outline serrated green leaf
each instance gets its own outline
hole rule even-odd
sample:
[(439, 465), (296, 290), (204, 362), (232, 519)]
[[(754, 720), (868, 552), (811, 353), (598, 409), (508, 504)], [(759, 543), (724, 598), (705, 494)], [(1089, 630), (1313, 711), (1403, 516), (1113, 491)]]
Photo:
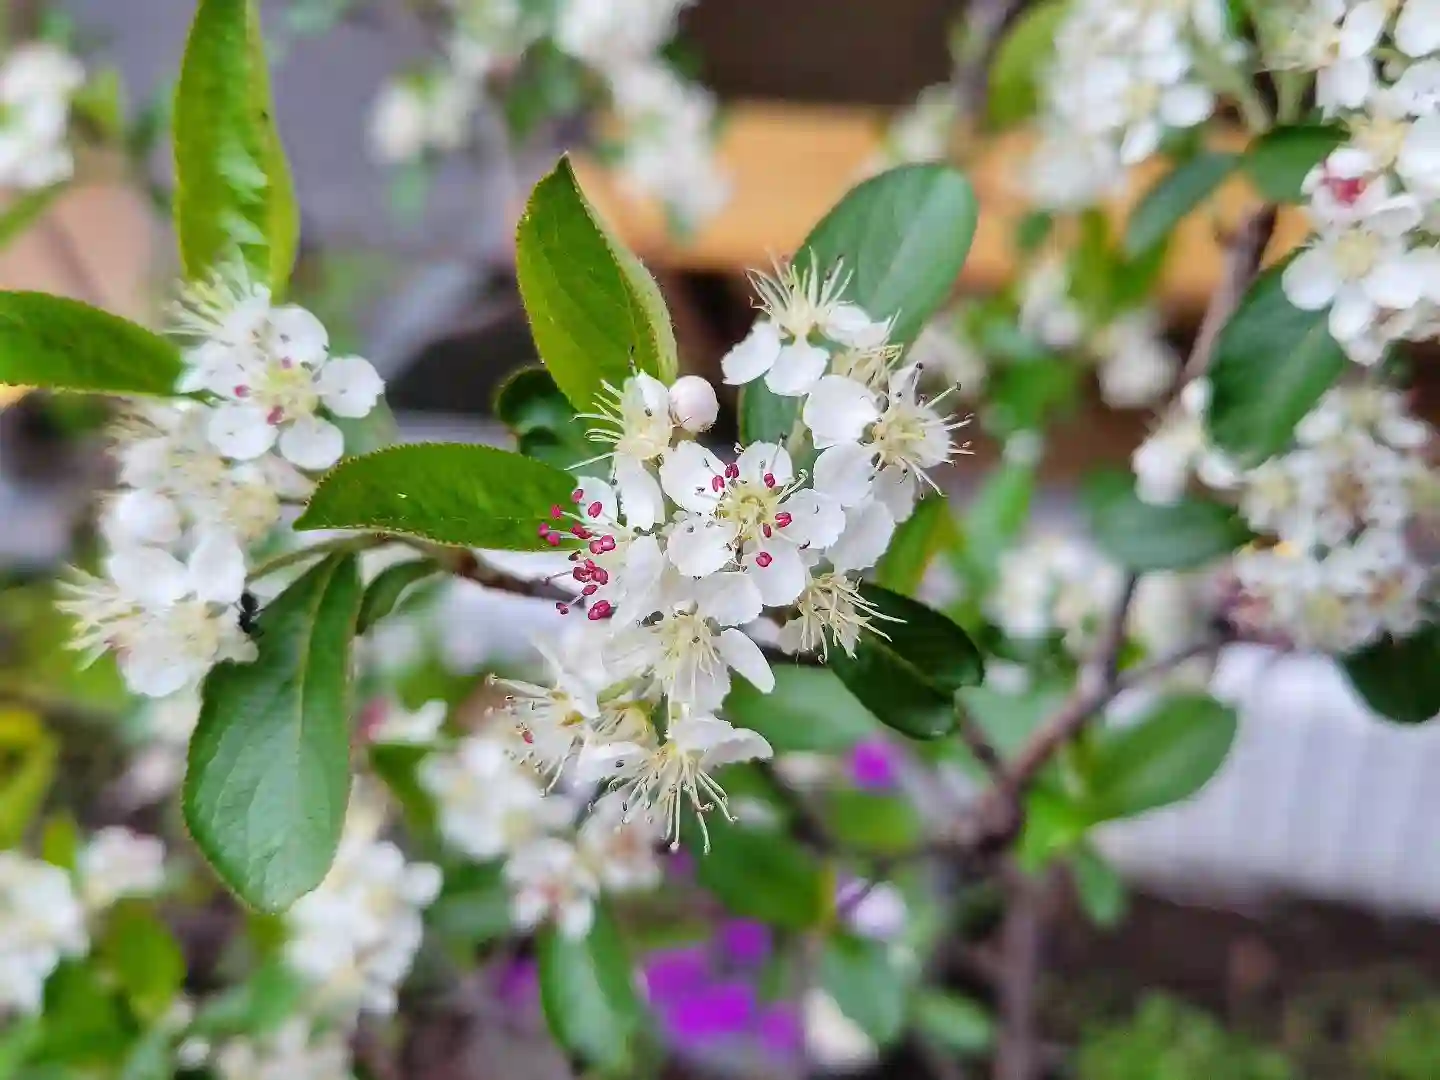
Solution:
[(877, 565), (876, 582), (881, 586), (906, 597), (915, 597), (931, 560), (955, 539), (956, 529), (949, 504), (944, 496), (932, 493), (917, 504), (911, 516), (897, 528), (889, 546)]
[(1044, 0), (1038, 4), (1027, 6), (1015, 20), (998, 47), (990, 67), (987, 99), (989, 123), (996, 128), (1010, 127), (1027, 119), (1037, 111), (1041, 84), (1054, 55), (1056, 35), (1069, 10), (1068, 0)]
[(112, 394), (171, 395), (183, 367), (177, 346), (135, 324), (77, 301), (38, 292), (0, 292), (0, 383), (54, 390)]
[(254, 277), (282, 294), (293, 266), (298, 242), (298, 216), (289, 169), (275, 124), (258, 10), (252, 0), (199, 0), (188, 38), (174, 103), (173, 124), (175, 155), (175, 221), (185, 275), (192, 280), (207, 278), (238, 254)]
[(831, 648), (829, 666), (847, 687), (881, 722), (917, 740), (938, 738), (955, 730), (954, 694), (963, 687), (976, 685), (983, 679), (983, 659), (966, 633), (946, 616), (912, 600), (874, 585), (861, 586), (862, 597), (895, 622), (876, 619), (868, 632), (862, 633), (853, 658), (840, 649)]
[(722, 711), (733, 723), (760, 732), (777, 753), (799, 751), (841, 753), (865, 738), (872, 737), (882, 730), (877, 720), (828, 668), (778, 664), (772, 666), (776, 682), (772, 692), (763, 693), (744, 680), (735, 680)]
[(1253, 539), (1253, 534), (1233, 508), (1211, 500), (1188, 495), (1173, 505), (1160, 506), (1143, 502), (1136, 493), (1132, 475), (1108, 471), (1089, 478), (1082, 488), (1082, 502), (1089, 520), (1091, 534), (1100, 548), (1123, 566), (1138, 573), (1196, 567), (1226, 555)]
[[(895, 319), (891, 340), (908, 345), (950, 297), (969, 251), (978, 216), (972, 187), (963, 175), (946, 165), (904, 165), (867, 180), (850, 191), (815, 227), (795, 256), (795, 265), (826, 275), (839, 266), (850, 279), (843, 298), (862, 307), (874, 319)], [(741, 432), (743, 441), (784, 442), (800, 409), (800, 398), (779, 398), (758, 380), (747, 385), (741, 395)]]
[(375, 530), (416, 537), (447, 545), (512, 550), (546, 550), (547, 544), (537, 529), (554, 505), (569, 506), (575, 480), (563, 472), (517, 454), (479, 445), (427, 443), (399, 446), (342, 461), (323, 477), (295, 527), (300, 530), (337, 529)]
[(1440, 714), (1440, 627), (1432, 623), (1424, 626), (1407, 638), (1398, 640), (1386, 637), (1344, 658), (1342, 665), (1349, 680), (1357, 692), (1374, 711), (1393, 721), (1408, 724), (1426, 723)]
[(696, 881), (716, 895), (731, 914), (756, 919), (785, 929), (802, 930), (819, 925), (829, 904), (826, 880), (817, 861), (808, 850), (784, 832), (732, 824), (716, 813), (707, 817), (711, 850), (702, 854), (697, 829), (686, 835), (697, 855)]
[(123, 903), (110, 912), (101, 950), (106, 968), (116, 979), (134, 1014), (145, 1023), (154, 1024), (163, 1018), (183, 985), (186, 972), (185, 960), (178, 943), (165, 925), (141, 904)]
[(220, 664), (204, 682), (202, 711), (191, 743), (183, 800), (184, 817), (194, 841), (221, 879), (247, 903), (264, 911), (280, 911), (321, 882), (334, 858), (344, 820), (350, 784), (351, 647), (361, 600), (357, 558), (352, 552), (327, 556), (265, 607), (258, 620), (258, 657), (252, 664)]
[(1302, 185), (1309, 172), (1348, 138), (1347, 132), (1339, 126), (1301, 125), (1275, 128), (1258, 139), (1242, 158), (1242, 167), (1262, 196), (1269, 201), (1283, 203), (1299, 203), (1304, 201)]
[(673, 381), (678, 367), (677, 349), (670, 320), (656, 283), (639, 261), (609, 234), (582, 193), (568, 158), (562, 158), (556, 168), (536, 185), (518, 226), (516, 262), (518, 284), (537, 348), (547, 370), (578, 412), (594, 412), (605, 382), (619, 389), (634, 368), (667, 382)]
[(537, 936), (536, 947), (542, 1004), (549, 1028), (557, 1043), (583, 1063), (616, 1073), (625, 1069), (632, 1060), (632, 1039), (640, 1023), (641, 1009), (635, 990), (630, 958), (610, 917), (601, 909), (587, 936), (575, 940), (549, 926)]
[(1166, 239), (1172, 231), (1188, 214), (1205, 201), (1239, 164), (1239, 158), (1235, 153), (1203, 152), (1188, 161), (1174, 168), (1151, 187), (1130, 215), (1125, 234), (1124, 248), (1127, 255), (1135, 256), (1151, 250)]
[(360, 610), (356, 633), (361, 635), (393, 612), (403, 596), (411, 587), (440, 572), (441, 567), (431, 559), (420, 559), (397, 564), (386, 568), (366, 587)]
[(919, 1033), (940, 1047), (961, 1055), (976, 1056), (983, 1054), (990, 1049), (994, 1041), (995, 1025), (990, 1013), (976, 1001), (942, 990), (928, 988), (916, 995), (912, 1009), (914, 1026)]
[(836, 934), (827, 942), (821, 963), (821, 984), (840, 1010), (881, 1048), (893, 1043), (902, 1033), (908, 1009), (909, 981), (893, 960), (893, 951), (888, 943), (846, 934)]
[(1260, 275), (1220, 334), (1208, 375), (1212, 393), (1207, 418), (1210, 435), (1219, 447), (1238, 458), (1243, 465), (1254, 466), (1289, 445), (1295, 425), (1310, 411), (1346, 367), (1346, 355), (1328, 331), (1328, 311), (1300, 311), (1285, 297), (1281, 278), (1287, 262)]

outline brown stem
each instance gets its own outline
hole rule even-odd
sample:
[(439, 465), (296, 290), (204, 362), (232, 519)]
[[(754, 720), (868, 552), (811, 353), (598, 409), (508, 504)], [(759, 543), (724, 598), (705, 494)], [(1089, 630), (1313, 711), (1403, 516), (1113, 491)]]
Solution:
[(1266, 204), (1250, 216), (1230, 238), (1227, 244), (1223, 277), (1208, 305), (1183, 373), (1183, 381), (1187, 382), (1203, 374), (1209, 366), (1219, 334), (1238, 306), (1250, 284), (1257, 274), (1276, 225), (1277, 207), (1273, 204)]
[(973, 0), (965, 9), (963, 37), (957, 48), (952, 75), (953, 96), (961, 122), (965, 124), (975, 119), (984, 106), (987, 97), (990, 67), (1003, 31), (1013, 13), (1021, 6), (1021, 0)]
[(1033, 1080), (1040, 1075), (1042, 1063), (1041, 1045), (1036, 1028), (1036, 995), (1041, 972), (1041, 952), (1047, 879), (1034, 880), (1017, 871), (1010, 876), (1010, 897), (1001, 934), (1001, 977), (998, 989), (1000, 1026), (993, 1080)]

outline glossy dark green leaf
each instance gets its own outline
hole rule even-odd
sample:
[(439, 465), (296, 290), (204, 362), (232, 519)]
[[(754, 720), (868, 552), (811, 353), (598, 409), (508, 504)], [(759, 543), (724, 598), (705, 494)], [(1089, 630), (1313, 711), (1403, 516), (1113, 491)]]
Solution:
[(1010, 127), (1027, 119), (1035, 113), (1039, 104), (1040, 89), (1055, 52), (1055, 37), (1069, 10), (1069, 0), (1043, 0), (1023, 9), (1003, 38), (991, 64), (986, 98), (990, 125), (999, 128)]
[(1134, 478), (1127, 474), (1106, 472), (1089, 478), (1083, 487), (1082, 500), (1095, 541), (1104, 552), (1129, 569), (1138, 573), (1193, 568), (1224, 556), (1253, 539), (1253, 534), (1234, 509), (1221, 503), (1190, 495), (1173, 505), (1161, 506), (1143, 502), (1135, 492)]
[(175, 153), (175, 221), (185, 273), (191, 279), (205, 279), (238, 254), (255, 277), (278, 293), (283, 292), (294, 262), (298, 239), (298, 215), (288, 164), (275, 126), (258, 7), (253, 0), (199, 0), (188, 38), (175, 98), (173, 122)]
[(1299, 125), (1275, 128), (1258, 139), (1244, 155), (1241, 166), (1265, 200), (1282, 203), (1299, 203), (1304, 201), (1302, 185), (1309, 172), (1349, 137), (1344, 129), (1337, 126)]
[(658, 285), (636, 258), (609, 234), (582, 193), (568, 158), (562, 158), (556, 168), (535, 186), (518, 226), (516, 263), (518, 283), (535, 342), (546, 368), (577, 411), (594, 411), (605, 382), (619, 389), (634, 368), (671, 382), (678, 366), (675, 338)]
[(939, 989), (926, 989), (916, 995), (912, 1009), (913, 1024), (917, 1032), (937, 1046), (963, 1056), (978, 1056), (988, 1051), (994, 1043), (995, 1025), (990, 1013), (976, 1001)]
[(983, 662), (978, 650), (964, 631), (949, 618), (913, 600), (872, 585), (864, 585), (861, 594), (885, 616), (898, 621), (874, 620), (871, 631), (862, 634), (854, 658), (832, 647), (828, 665), (849, 689), (881, 722), (913, 738), (928, 739), (944, 736), (955, 729), (954, 695), (961, 687), (977, 685), (983, 677)]
[(190, 747), (183, 801), (184, 817), (193, 840), (222, 880), (245, 902), (264, 911), (280, 911), (320, 883), (334, 858), (344, 820), (350, 785), (351, 677), (352, 643), (362, 595), (356, 556), (345, 552), (324, 558), (265, 607), (258, 620), (258, 659), (249, 664), (221, 664), (204, 683), (202, 711)]
[(827, 942), (821, 963), (821, 984), (842, 1012), (879, 1046), (884, 1047), (896, 1041), (903, 1030), (908, 1010), (910, 983), (895, 961), (889, 943), (846, 934), (836, 934)]
[(1180, 222), (1207, 199), (1238, 165), (1240, 158), (1235, 154), (1216, 152), (1203, 152), (1174, 168), (1151, 187), (1130, 215), (1125, 234), (1124, 247), (1126, 254), (1133, 256), (1149, 251), (1166, 239)]
[(955, 538), (956, 530), (951, 509), (945, 497), (931, 493), (917, 504), (911, 516), (897, 528), (889, 546), (876, 567), (876, 583), (903, 596), (915, 597), (931, 560)]
[(1393, 721), (1409, 724), (1425, 723), (1440, 714), (1440, 626), (1431, 623), (1406, 638), (1398, 640), (1387, 637), (1344, 658), (1343, 667), (1352, 685), (1368, 705), (1379, 714)]
[(183, 367), (177, 346), (135, 324), (77, 301), (39, 292), (0, 292), (0, 383), (56, 390), (112, 394), (171, 395)]
[(1294, 427), (1314, 406), (1347, 366), (1345, 354), (1328, 331), (1328, 311), (1300, 311), (1285, 297), (1282, 285), (1283, 264), (1266, 271), (1254, 284), (1220, 334), (1208, 376), (1212, 388), (1208, 419), (1210, 435), (1219, 447), (1251, 466), (1285, 448), (1290, 443)]
[(582, 1063), (612, 1072), (623, 1072), (633, 1059), (632, 1040), (640, 1024), (641, 1008), (635, 992), (632, 962), (611, 919), (600, 910), (587, 937), (573, 939), (548, 926), (535, 939), (542, 1003), (549, 1028), (557, 1043)]
[(883, 730), (876, 719), (828, 668), (772, 663), (776, 684), (770, 693), (762, 693), (745, 680), (735, 680), (722, 712), (731, 722), (763, 734), (777, 753), (800, 751), (836, 753), (844, 751)]
[(358, 618), (357, 633), (365, 633), (376, 623), (391, 614), (411, 587), (439, 573), (442, 568), (431, 559), (417, 559), (387, 567), (366, 587)]
[(560, 469), (567, 469), (594, 457), (601, 449), (587, 439), (585, 425), (577, 420), (574, 409), (544, 367), (522, 368), (506, 379), (494, 397), (494, 413), (515, 436), (519, 453)]
[(375, 530), (412, 536), (447, 545), (514, 550), (541, 550), (547, 547), (537, 528), (555, 505), (569, 507), (575, 480), (561, 471), (511, 452), (479, 445), (428, 443), (399, 446), (343, 461), (323, 477), (295, 528), (302, 530), (323, 529)]
[(710, 835), (710, 850), (704, 854), (696, 837), (686, 834), (696, 854), (697, 881), (716, 895), (733, 915), (757, 919), (785, 929), (802, 930), (818, 926), (828, 906), (827, 879), (812, 854), (784, 832), (731, 824), (717, 814), (710, 814), (707, 824)]

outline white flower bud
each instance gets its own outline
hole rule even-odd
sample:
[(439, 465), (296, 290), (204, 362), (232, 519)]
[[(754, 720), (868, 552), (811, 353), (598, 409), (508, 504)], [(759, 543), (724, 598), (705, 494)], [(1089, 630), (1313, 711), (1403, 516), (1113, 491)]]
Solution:
[(719, 407), (715, 391), (708, 381), (698, 376), (683, 376), (670, 387), (669, 394), (670, 410), (676, 422), (687, 432), (698, 433), (709, 429), (717, 419)]

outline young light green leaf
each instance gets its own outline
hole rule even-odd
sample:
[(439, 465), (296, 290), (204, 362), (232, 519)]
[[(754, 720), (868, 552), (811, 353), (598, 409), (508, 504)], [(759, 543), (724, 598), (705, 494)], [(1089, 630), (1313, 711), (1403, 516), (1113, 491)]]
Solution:
[(115, 977), (135, 1015), (146, 1023), (156, 1023), (166, 1014), (183, 985), (186, 972), (185, 959), (178, 943), (167, 927), (144, 904), (122, 903), (108, 915), (105, 937), (101, 946), (107, 970)]
[(687, 833), (687, 839), (697, 854), (697, 882), (715, 894), (731, 914), (756, 919), (785, 929), (804, 930), (819, 925), (828, 906), (827, 881), (813, 855), (785, 832), (732, 824), (716, 813), (707, 817), (711, 849), (702, 855), (698, 828)]
[(600, 910), (587, 936), (574, 940), (550, 926), (537, 935), (536, 945), (542, 1005), (551, 1032), (557, 1043), (584, 1065), (615, 1073), (623, 1072), (632, 1060), (631, 1041), (641, 1021), (641, 1008), (635, 992), (631, 962), (613, 922)]
[(1211, 436), (1218, 446), (1248, 465), (1255, 465), (1289, 445), (1296, 424), (1311, 410), (1347, 365), (1345, 355), (1328, 330), (1328, 311), (1303, 311), (1294, 307), (1284, 294), (1281, 281), (1284, 265), (1261, 274), (1219, 335), (1208, 375), (1212, 390), (1207, 420)]
[(13, 1080), (32, 1052), (42, 1041), (43, 1026), (40, 1017), (26, 1017), (16, 1020), (11, 1020), (0, 1034), (0, 1080)]
[(178, 347), (134, 323), (77, 301), (39, 292), (0, 292), (0, 383), (54, 390), (110, 394), (171, 395), (182, 368)]
[[(867, 180), (850, 191), (816, 226), (795, 256), (795, 265), (825, 275), (838, 267), (849, 278), (844, 298), (862, 307), (874, 319), (895, 319), (891, 340), (908, 345), (949, 297), (969, 252), (976, 224), (976, 203), (970, 183), (957, 171), (944, 165), (904, 165)], [(747, 385), (741, 396), (741, 433), (746, 442), (785, 440), (798, 414), (800, 398), (779, 398), (758, 380)]]
[(914, 597), (932, 559), (955, 539), (956, 529), (950, 506), (944, 496), (932, 494), (918, 503), (912, 515), (897, 528), (889, 546), (876, 568), (876, 580), (879, 585), (903, 596)]
[(267, 67), (257, 5), (251, 0), (199, 0), (188, 38), (174, 103), (173, 124), (176, 184), (175, 221), (185, 275), (193, 280), (209, 277), (238, 254), (257, 281), (267, 284), (276, 295), (284, 291), (294, 262), (298, 239), (298, 216), (289, 168), (274, 122)]
[(994, 1041), (994, 1023), (989, 1013), (978, 1003), (970, 999), (938, 989), (927, 989), (916, 995), (912, 1009), (912, 1021), (917, 1032), (937, 1045), (960, 1055), (977, 1056), (989, 1050)]
[(1299, 203), (1304, 201), (1302, 186), (1308, 173), (1349, 137), (1344, 129), (1338, 126), (1301, 125), (1275, 128), (1256, 141), (1243, 157), (1242, 167), (1265, 200), (1282, 203)]
[(60, 756), (60, 743), (56, 736), (49, 731), (38, 714), (20, 709), (0, 710), (0, 850), (18, 846), (43, 807), (55, 775)]
[(1393, 721), (1409, 724), (1425, 723), (1440, 715), (1440, 626), (1430, 623), (1405, 639), (1384, 638), (1344, 658), (1343, 667), (1351, 684), (1368, 705), (1379, 714)]
[(1163, 241), (1188, 214), (1204, 202), (1238, 165), (1240, 159), (1233, 153), (1203, 152), (1176, 167), (1153, 185), (1131, 213), (1125, 233), (1124, 248), (1127, 255), (1135, 256), (1150, 250)]
[(320, 883), (333, 860), (344, 821), (350, 781), (351, 646), (362, 598), (356, 555), (337, 552), (314, 566), (265, 608), (258, 619), (258, 658), (251, 664), (220, 664), (204, 682), (202, 712), (190, 746), (183, 801), (185, 821), (195, 842), (222, 880), (248, 904), (265, 911), (281, 910)]
[(989, 123), (995, 128), (1007, 128), (1028, 119), (1038, 108), (1039, 89), (1055, 51), (1055, 37), (1069, 10), (1069, 0), (1043, 0), (1026, 7), (1016, 19), (997, 50), (990, 68), (987, 99)]
[(1224, 763), (1237, 732), (1237, 717), (1232, 709), (1205, 695), (1177, 694), (1161, 700), (1138, 722), (1103, 731), (1089, 748), (1084, 760), (1085, 807), (1092, 822), (1133, 816), (1189, 798), (1207, 784)]
[(1098, 927), (1109, 928), (1118, 925), (1125, 915), (1128, 905), (1128, 899), (1125, 883), (1111, 864), (1088, 845), (1083, 845), (1072, 855), (1071, 864), (1076, 892), (1086, 914)]
[(1082, 492), (1082, 502), (1088, 515), (1092, 536), (1104, 552), (1135, 573), (1193, 568), (1224, 556), (1253, 539), (1253, 534), (1232, 507), (1199, 497), (1185, 497), (1174, 505), (1160, 506), (1143, 502), (1135, 492), (1134, 479), (1128, 474), (1105, 472), (1087, 479)]
[(366, 587), (357, 624), (357, 634), (362, 634), (369, 630), (373, 625), (393, 612), (404, 594), (414, 585), (439, 572), (441, 567), (431, 559), (418, 559), (397, 564), (386, 568)]
[(847, 750), (863, 739), (874, 736), (882, 730), (877, 720), (827, 668), (780, 664), (773, 664), (776, 685), (770, 693), (762, 693), (745, 680), (736, 680), (724, 703), (723, 714), (734, 723), (758, 732), (766, 738), (777, 753), (800, 751), (837, 753)]
[(949, 618), (917, 602), (877, 586), (864, 585), (860, 593), (884, 615), (900, 621), (875, 620), (870, 630), (862, 634), (853, 658), (837, 647), (830, 650), (829, 666), (853, 694), (885, 724), (915, 739), (933, 739), (950, 733), (957, 725), (953, 699), (960, 688), (979, 684), (983, 677), (983, 663), (980, 653), (965, 632)]
[(892, 951), (888, 943), (846, 934), (836, 934), (826, 944), (821, 963), (821, 984), (842, 1012), (879, 1046), (884, 1047), (894, 1042), (902, 1032), (907, 1014), (910, 981), (894, 961)]
[(924, 824), (917, 810), (905, 797), (878, 792), (843, 788), (837, 788), (825, 794), (823, 801), (823, 814), (833, 836), (848, 851), (866, 854), (897, 856), (914, 851), (923, 839)]
[(510, 452), (479, 445), (426, 443), (398, 446), (343, 461), (323, 477), (295, 527), (300, 530), (337, 529), (375, 530), (412, 536), (447, 545), (514, 550), (540, 550), (548, 547), (538, 528), (556, 504), (569, 508), (575, 480), (559, 470)]
[(516, 263), (519, 288), (539, 354), (547, 370), (578, 412), (594, 411), (606, 383), (619, 389), (634, 368), (668, 382), (673, 381), (678, 368), (677, 349), (669, 317), (656, 283), (637, 259), (609, 234), (582, 193), (568, 158), (562, 158), (556, 168), (536, 185), (518, 225)]
[(0, 250), (5, 247), (43, 214), (50, 206), (69, 186), (65, 181), (15, 196), (0, 212)]

